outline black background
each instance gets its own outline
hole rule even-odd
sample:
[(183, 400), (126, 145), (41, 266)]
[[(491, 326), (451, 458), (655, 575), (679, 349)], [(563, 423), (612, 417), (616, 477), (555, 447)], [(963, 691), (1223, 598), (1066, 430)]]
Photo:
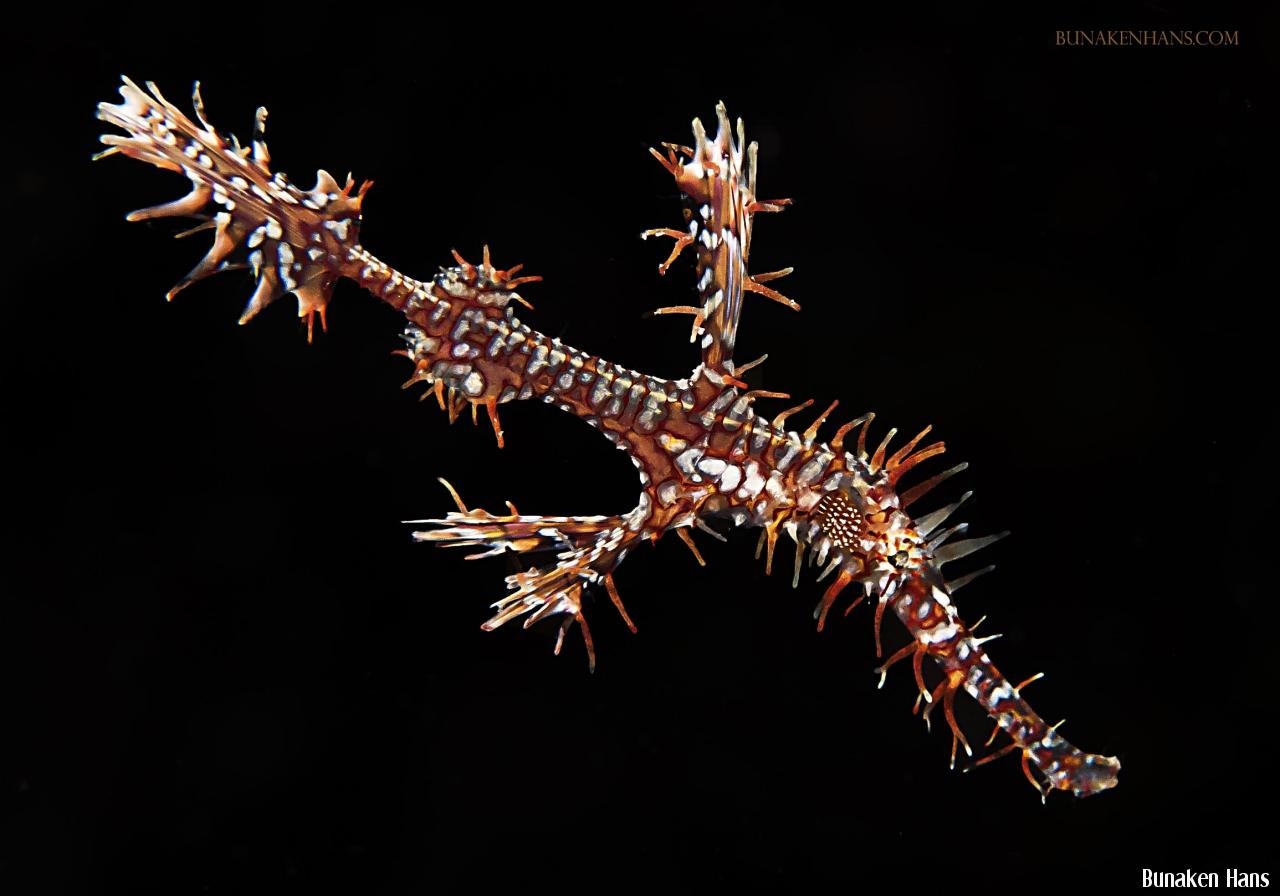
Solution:
[[(1138, 884), (1141, 868), (1266, 871), (1273, 747), (1263, 667), (1273, 644), (1270, 504), (1259, 492), (1275, 475), (1270, 435), (1274, 226), (1275, 23), (1220, 5), (1204, 12), (1179, 4), (1027, 12), (919, 10), (895, 23), (747, 9), (660, 4), (571, 15), (531, 9), (514, 18), (480, 6), (414, 19), (211, 7), (203, 17), (73, 16), (27, 31), (8, 92), (10, 271), (4, 334), (10, 450), (5, 734), (3, 872), (23, 892), (424, 892), (504, 877), (592, 886), (925, 886), (936, 889)], [(948, 737), (912, 718), (909, 674), (900, 671), (877, 693), (868, 610), (814, 633), (812, 577), (791, 591), (789, 549), (766, 580), (750, 532), (703, 545), (706, 570), (673, 537), (632, 554), (616, 578), (641, 633), (630, 636), (606, 601), (589, 607), (600, 663), (590, 676), (576, 632), (553, 659), (554, 625), (479, 631), (514, 564), (414, 546), (402, 521), (449, 510), (438, 475), (493, 511), (510, 497), (524, 513), (622, 513), (635, 504), (634, 470), (589, 428), (538, 403), (506, 406), (507, 445), (403, 391), (397, 316), (347, 284), (338, 287), (327, 333), (309, 347), (286, 300), (237, 328), (248, 275), (223, 274), (165, 305), (161, 295), (204, 251), (207, 234), (173, 244), (171, 222), (127, 226), (124, 212), (181, 195), (185, 181), (120, 158), (89, 164), (101, 126), (91, 114), (124, 74), (157, 82), (181, 106), (198, 77), (213, 124), (248, 138), (256, 105), (267, 104), (274, 166), (307, 187), (316, 166), (377, 180), (365, 206), (364, 245), (418, 278), (488, 241), (500, 266), (523, 262), (547, 281), (526, 288), (530, 325), (630, 367), (680, 377), (696, 362), (685, 319), (644, 316), (692, 296), (689, 262), (658, 278), (663, 247), (635, 239), (641, 229), (679, 223), (678, 198), (647, 146), (687, 139), (693, 114), (709, 122), (721, 97), (760, 143), (761, 195), (796, 197), (794, 210), (757, 221), (752, 268), (797, 267), (783, 286), (804, 312), (749, 298), (738, 357), (771, 356), (750, 381), (856, 415), (870, 409), (908, 435), (928, 422), (972, 468), (929, 505), (972, 487), (971, 531), (1015, 533), (980, 559), (1000, 567), (959, 596), (967, 619), (989, 614), (993, 657), (1014, 680), (1045, 670), (1028, 697), (1080, 747), (1122, 758), (1121, 787), (1083, 802), (1055, 793), (1044, 807), (1010, 759), (968, 775), (947, 771)], [(1240, 48), (1056, 48), (1055, 28), (1238, 28)], [(988, 724), (963, 700), (961, 723), (980, 744)]]

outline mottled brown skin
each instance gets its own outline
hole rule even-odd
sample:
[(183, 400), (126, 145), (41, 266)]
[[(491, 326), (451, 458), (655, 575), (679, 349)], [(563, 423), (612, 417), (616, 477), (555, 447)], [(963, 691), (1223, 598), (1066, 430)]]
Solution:
[[(189, 177), (193, 190), (177, 202), (133, 213), (130, 220), (211, 213), (214, 247), (169, 296), (191, 282), (233, 266), (233, 253), (243, 252), (258, 284), (241, 320), (242, 324), (288, 291), (297, 297), (300, 316), (322, 319), (336, 281), (349, 278), (407, 316), (404, 354), (414, 365), (408, 385), (425, 384), (452, 420), (468, 407), (486, 412), (502, 447), (499, 407), (512, 400), (540, 399), (587, 421), (634, 461), (642, 488), (635, 510), (619, 516), (547, 517), (469, 509), (454, 492), (457, 509), (414, 535), (421, 541), (482, 549), (478, 555), (555, 551), (553, 565), (514, 574), (486, 629), (523, 615), (526, 625), (553, 615), (562, 618), (557, 653), (567, 627), (578, 622), (594, 667), (594, 651), (582, 608), (584, 588), (601, 587), (634, 631), (611, 575), (633, 545), (675, 531), (698, 554), (687, 531), (712, 519), (761, 528), (768, 572), (781, 533), (796, 542), (796, 578), (805, 552), (824, 569), (818, 580), (834, 575), (814, 613), (820, 630), (845, 588), (857, 586), (853, 606), (873, 596), (876, 644), (887, 609), (903, 623), (913, 640), (878, 669), (910, 657), (926, 719), (941, 702), (956, 747), (970, 748), (952, 713), (954, 694), (965, 689), (1012, 741), (980, 763), (1017, 750), (1028, 778), (1042, 794), (1056, 788), (1083, 796), (1116, 786), (1119, 761), (1081, 752), (1057, 735), (997, 670), (954, 608), (952, 594), (978, 573), (947, 582), (942, 567), (986, 545), (999, 536), (946, 543), (963, 526), (936, 532), (960, 502), (914, 520), (904, 510), (962, 465), (898, 494), (898, 481), (918, 464), (944, 450), (941, 442), (916, 449), (927, 430), (890, 453), (891, 432), (873, 449), (865, 443), (872, 414), (845, 425), (826, 443), (817, 434), (834, 405), (801, 433), (787, 429), (785, 420), (810, 402), (767, 421), (753, 412), (754, 399), (732, 357), (745, 292), (752, 292), (798, 309), (798, 305), (763, 284), (790, 272), (747, 273), (753, 215), (782, 210), (789, 200), (757, 201), (755, 145), (745, 146), (739, 120), (736, 143), (722, 105), (714, 139), (694, 120), (694, 145), (654, 152), (686, 198), (686, 230), (662, 228), (644, 234), (676, 240), (662, 272), (688, 247), (695, 246), (698, 305), (660, 310), (693, 315), (692, 339), (700, 344), (702, 361), (687, 379), (668, 380), (625, 369), (526, 327), (514, 314), (518, 285), (537, 279), (492, 267), (487, 248), (479, 265), (458, 260), (428, 282), (407, 277), (367, 253), (357, 242), (362, 194), (319, 171), (315, 188), (305, 192), (270, 170), (260, 127), (249, 148), (219, 134), (205, 122), (197, 90), (195, 125), (148, 84), (149, 94), (126, 79), (120, 105), (100, 104), (99, 116), (127, 133), (102, 137), (109, 149)], [(944, 674), (932, 691), (925, 684), (922, 661), (929, 656)], [(856, 446), (846, 450), (844, 440), (856, 431)]]

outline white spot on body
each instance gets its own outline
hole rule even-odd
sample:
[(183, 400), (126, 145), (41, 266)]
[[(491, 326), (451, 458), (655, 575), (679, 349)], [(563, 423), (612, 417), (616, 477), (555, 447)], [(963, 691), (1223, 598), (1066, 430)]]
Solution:
[(748, 498), (753, 498), (757, 496), (765, 486), (766, 480), (760, 474), (760, 466), (754, 461), (749, 461), (746, 465), (746, 473), (742, 488)]
[(677, 454), (684, 451), (688, 446), (688, 442), (673, 436), (666, 432), (661, 432), (658, 437), (659, 443), (663, 449), (672, 454)]
[(732, 491), (738, 486), (742, 479), (742, 469), (735, 465), (729, 465), (720, 478), (720, 490), (727, 493)]
[(923, 644), (935, 644), (947, 641), (954, 637), (958, 631), (957, 625), (950, 623), (920, 632), (919, 639)]
[(773, 471), (765, 484), (765, 492), (772, 498), (777, 501), (783, 501), (786, 497), (786, 491), (783, 483), (782, 476), (779, 472)]
[(702, 457), (702, 453), (701, 449), (694, 447), (683, 452), (676, 457), (676, 463), (679, 469), (688, 476), (694, 477), (695, 467)]
[(697, 463), (697, 469), (701, 472), (709, 476), (718, 477), (725, 471), (727, 464), (724, 460), (712, 457), (708, 457)]
[(988, 696), (988, 706), (994, 707), (1002, 700), (1007, 699), (1013, 696), (1012, 688), (1006, 682), (1002, 682), (999, 686), (993, 689)]
[(665, 506), (668, 506), (675, 502), (679, 489), (679, 483), (675, 480), (667, 480), (658, 486), (657, 490), (657, 496), (660, 503)]

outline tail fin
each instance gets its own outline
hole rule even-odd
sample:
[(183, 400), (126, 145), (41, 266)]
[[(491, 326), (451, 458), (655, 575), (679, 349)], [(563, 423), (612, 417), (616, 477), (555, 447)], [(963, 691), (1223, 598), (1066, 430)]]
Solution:
[[(953, 768), (958, 744), (971, 756), (973, 751), (955, 719), (953, 704), (956, 693), (962, 690), (970, 694), (995, 723), (988, 746), (1002, 730), (1011, 742), (968, 767), (975, 768), (1015, 752), (1020, 753), (1023, 773), (1043, 798), (1051, 790), (1065, 790), (1080, 798), (1116, 787), (1121, 764), (1118, 758), (1083, 752), (1057, 734), (1061, 722), (1049, 726), (1022, 697), (1020, 690), (1041, 677), (1037, 674), (1014, 687), (999, 671), (981, 646), (999, 635), (977, 638), (972, 634), (980, 622), (968, 627), (959, 617), (950, 598), (957, 586), (949, 586), (934, 567), (925, 567), (899, 583), (893, 579), (885, 597), (914, 639), (877, 668), (883, 686), (887, 669), (910, 657), (919, 693), (916, 709), (924, 702), (923, 716), (927, 724), (933, 709), (941, 702), (952, 737), (951, 760)], [(921, 664), (926, 656), (934, 657), (945, 676), (931, 692), (926, 686)], [(1036, 780), (1032, 767), (1041, 773), (1044, 782)]]
[[(214, 245), (196, 267), (166, 294), (169, 300), (188, 285), (220, 271), (250, 267), (258, 281), (239, 322), (243, 324), (288, 291), (297, 297), (300, 317), (307, 317), (309, 339), (315, 314), (319, 314), (323, 326), (334, 282), (348, 273), (357, 242), (362, 198), (372, 182), (366, 181), (353, 196), (350, 175), (342, 189), (327, 171), (318, 170), (316, 185), (309, 191), (300, 190), (279, 173), (269, 171), (270, 156), (263, 138), (267, 109), (258, 108), (252, 145), (243, 148), (234, 136), (222, 137), (207, 121), (197, 81), (192, 98), (198, 126), (164, 98), (153, 83), (147, 82), (145, 91), (125, 76), (121, 88), (122, 104), (99, 103), (98, 118), (124, 130), (128, 135), (106, 134), (100, 140), (109, 147), (94, 158), (118, 153), (186, 175), (193, 189), (179, 200), (129, 213), (127, 221), (184, 216), (203, 218), (207, 222), (191, 231), (214, 229)], [(248, 250), (242, 261), (238, 249)]]

